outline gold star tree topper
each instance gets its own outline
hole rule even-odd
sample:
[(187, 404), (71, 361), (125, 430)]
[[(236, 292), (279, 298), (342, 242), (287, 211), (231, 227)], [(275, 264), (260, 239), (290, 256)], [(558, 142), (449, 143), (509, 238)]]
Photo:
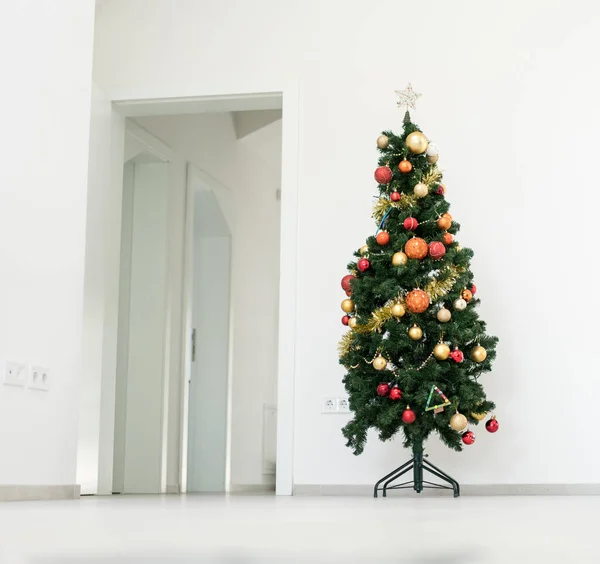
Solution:
[(409, 83), (405, 90), (397, 90), (394, 92), (398, 95), (399, 99), (397, 103), (398, 107), (406, 106), (407, 112), (409, 108), (411, 109), (415, 109), (415, 104), (417, 100), (422, 94), (414, 92), (414, 91), (410, 83)]

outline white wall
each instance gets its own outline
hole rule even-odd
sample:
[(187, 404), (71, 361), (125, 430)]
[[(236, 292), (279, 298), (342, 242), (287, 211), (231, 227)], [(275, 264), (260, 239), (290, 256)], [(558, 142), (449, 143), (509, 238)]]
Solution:
[[(1, 95), (3, 107), (0, 179), (0, 274), (3, 280), (0, 300), (0, 359), (42, 365), (50, 369), (50, 391), (46, 393), (0, 385), (0, 442), (2, 449), (0, 484), (53, 485), (75, 484), (79, 379), (81, 375), (81, 346), (87, 177), (90, 113), (94, 0), (76, 0), (45, 3), (25, 1), (3, 5), (0, 23), (0, 59), (5, 85)], [(1, 362), (0, 373), (3, 380), (5, 367)]]
[[(440, 148), (453, 214), (464, 225), (459, 239), (476, 250), (474, 265), (484, 318), (501, 340), (494, 372), (483, 379), (490, 396), (497, 401), (501, 432), (492, 437), (480, 429), (476, 445), (460, 455), (446, 450), (434, 439), (428, 444), (436, 461), (463, 483), (579, 483), (600, 481), (600, 453), (588, 447), (596, 442), (595, 411), (584, 407), (585, 390), (596, 389), (600, 377), (588, 355), (595, 349), (595, 318), (585, 304), (591, 297), (596, 269), (589, 248), (596, 235), (595, 216), (600, 200), (591, 169), (600, 118), (598, 103), (600, 83), (595, 72), (600, 8), (596, 3), (547, 1), (489, 3), (435, 0), (422, 7), (391, 0), (377, 2), (349, 1), (242, 2), (231, 0), (210, 7), (184, 0), (175, 12), (168, 0), (108, 2), (97, 25), (96, 67), (101, 81), (114, 97), (140, 98), (278, 89), (296, 76), (300, 82), (298, 299), (294, 460), (294, 479), (296, 484), (369, 483), (406, 457), (399, 444), (379, 444), (374, 437), (363, 456), (356, 458), (345, 448), (339, 429), (346, 418), (320, 415), (322, 397), (342, 393), (342, 369), (337, 365), (336, 344), (341, 333), (339, 280), (352, 253), (374, 229), (370, 216), (376, 158), (374, 141), (382, 128), (401, 128), (402, 113), (396, 109), (393, 91), (410, 81), (423, 96), (413, 117)], [(561, 220), (566, 214), (573, 229), (562, 230)], [(580, 464), (580, 453), (586, 452), (586, 464)]]
[(263, 406), (276, 403), (276, 365), (279, 262), (279, 204), (275, 195), (280, 186), (281, 162), (281, 121), (273, 123), (237, 142), (230, 115), (224, 113), (136, 118), (136, 122), (167, 144), (175, 151), (213, 177), (213, 184), (229, 187), (216, 192), (223, 213), (232, 230), (232, 274), (233, 340), (231, 446), (231, 485), (273, 484), (274, 476), (263, 472)]

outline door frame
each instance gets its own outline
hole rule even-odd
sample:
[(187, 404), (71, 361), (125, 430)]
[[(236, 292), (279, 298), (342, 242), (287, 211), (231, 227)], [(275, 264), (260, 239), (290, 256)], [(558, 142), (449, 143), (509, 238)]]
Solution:
[[(299, 86), (297, 81), (292, 81), (279, 89), (254, 89), (249, 92), (227, 93), (214, 93), (194, 96), (149, 98), (132, 94), (108, 97), (112, 102), (112, 111), (122, 119), (113, 121), (123, 124), (122, 118), (153, 115), (171, 115), (219, 111), (223, 112), (259, 109), (282, 109), (282, 153), (280, 243), (280, 265), (277, 392), (277, 452), (276, 495), (293, 495), (294, 414), (296, 321), (298, 194)], [(180, 350), (171, 350), (167, 342), (166, 358), (176, 354), (181, 361), (180, 388), (181, 392), (180, 455), (188, 449), (183, 432), (187, 417), (187, 378), (186, 361), (191, 353), (189, 340), (184, 332)], [(190, 258), (187, 254), (187, 243), (189, 239), (189, 207), (186, 202), (184, 249), (171, 249), (173, 253), (184, 253), (184, 284), (178, 291), (169, 285), (169, 301), (175, 296), (184, 301), (190, 292)], [(103, 394), (99, 416), (100, 426), (109, 429), (114, 428), (114, 395)], [(110, 457), (111, 462), (114, 437), (113, 432), (113, 440), (101, 442), (99, 446), (99, 458)], [(117, 162), (110, 162), (114, 173), (117, 166), (119, 171), (113, 178), (120, 178), (122, 187), (122, 158)], [(185, 313), (188, 303), (182, 301), (181, 330), (185, 332), (187, 321)], [(185, 471), (184, 458), (180, 456), (180, 474), (181, 484), (185, 484)], [(112, 466), (99, 464), (100, 469), (111, 473), (109, 482), (112, 484)], [(169, 229), (182, 229), (173, 221)], [(103, 476), (105, 481), (110, 477)]]

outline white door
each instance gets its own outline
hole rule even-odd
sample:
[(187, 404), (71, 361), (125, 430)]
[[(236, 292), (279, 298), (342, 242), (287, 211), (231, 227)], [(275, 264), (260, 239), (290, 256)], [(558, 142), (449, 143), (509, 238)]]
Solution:
[(113, 492), (124, 493), (161, 493), (163, 478), (163, 438), (165, 370), (164, 348), (166, 327), (167, 257), (167, 215), (169, 176), (169, 164), (152, 154), (143, 151), (127, 162), (124, 169), (118, 339), (116, 384)]
[(231, 232), (214, 193), (198, 183), (192, 187), (194, 199), (193, 267), (191, 331), (193, 341), (189, 383), (187, 477), (187, 492), (222, 492), (226, 491), (228, 457), (227, 448), (230, 347), (230, 283), (231, 261)]

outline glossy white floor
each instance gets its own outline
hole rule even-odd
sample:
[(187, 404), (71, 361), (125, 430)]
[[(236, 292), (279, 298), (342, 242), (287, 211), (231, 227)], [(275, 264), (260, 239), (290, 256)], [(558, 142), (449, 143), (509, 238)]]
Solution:
[(597, 520), (600, 513), (600, 497), (482, 497), (442, 498), (390, 497), (386, 499), (331, 497), (196, 496), (82, 498), (78, 501), (11, 503), (0, 504), (0, 563), (71, 564), (116, 564), (267, 563), (334, 562), (443, 564), (530, 563), (566, 562), (573, 563), (600, 563), (600, 549), (597, 545)]

